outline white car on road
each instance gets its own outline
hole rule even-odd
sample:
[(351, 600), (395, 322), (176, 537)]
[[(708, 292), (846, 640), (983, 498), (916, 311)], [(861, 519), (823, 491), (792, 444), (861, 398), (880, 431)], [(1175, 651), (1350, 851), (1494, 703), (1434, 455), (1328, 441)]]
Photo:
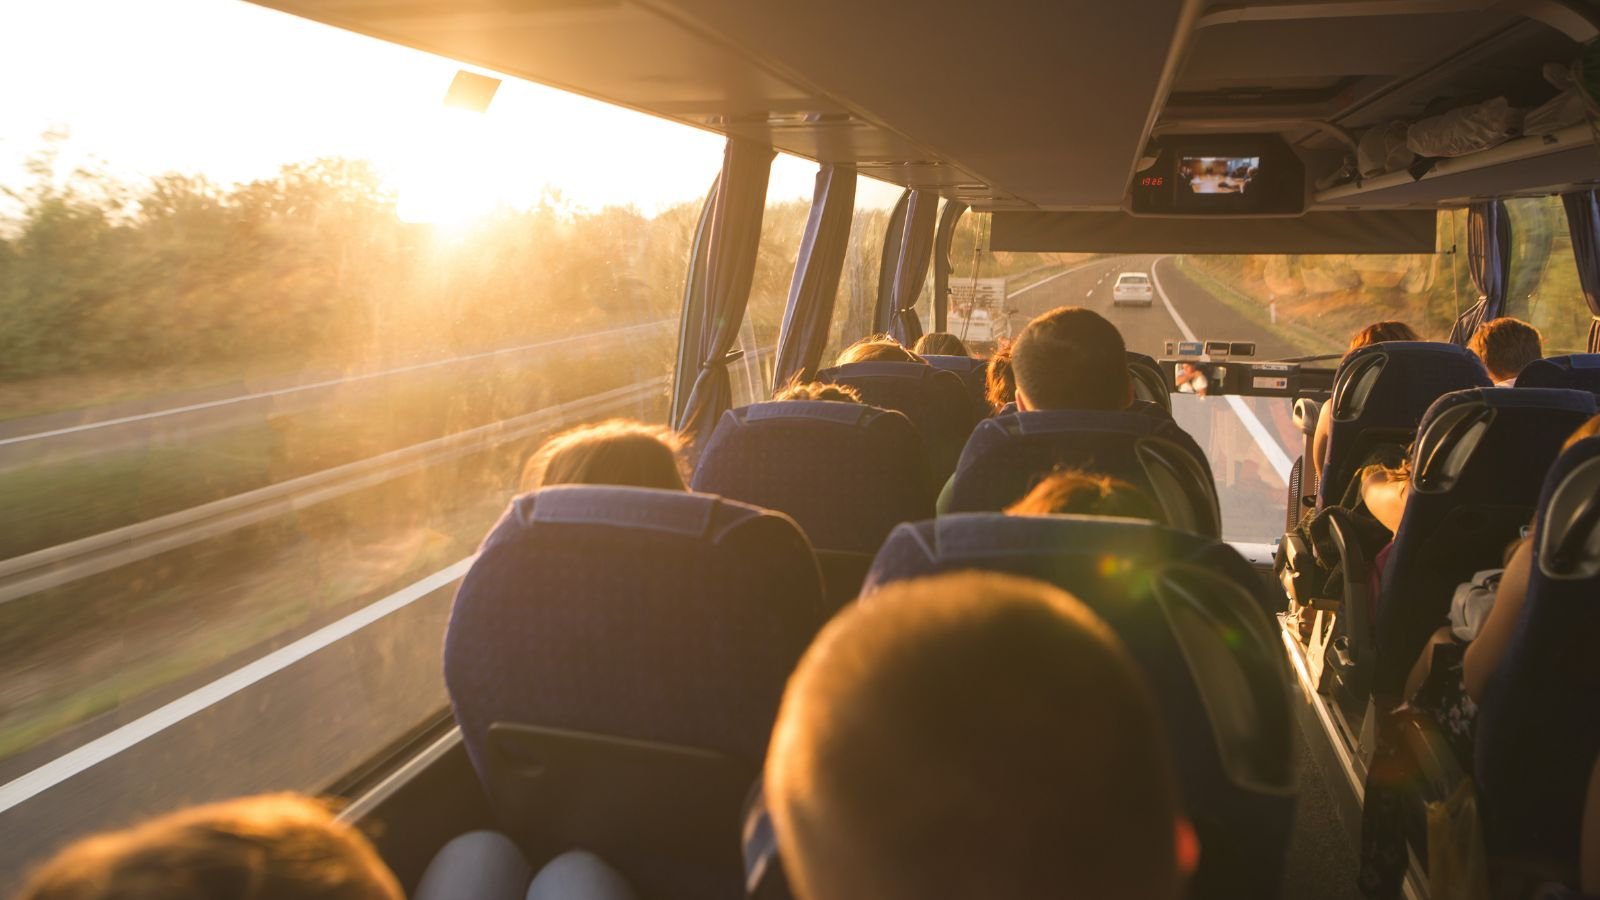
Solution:
[(1114, 307), (1127, 304), (1151, 306), (1153, 302), (1153, 288), (1149, 277), (1146, 273), (1124, 272), (1118, 275), (1112, 290)]

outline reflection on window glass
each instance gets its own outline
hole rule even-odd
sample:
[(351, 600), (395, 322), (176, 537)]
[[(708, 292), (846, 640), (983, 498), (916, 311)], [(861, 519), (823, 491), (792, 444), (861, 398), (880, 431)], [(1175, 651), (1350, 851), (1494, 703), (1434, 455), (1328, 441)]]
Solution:
[(881, 265), (883, 242), (890, 214), (902, 190), (897, 186), (864, 176), (858, 176), (853, 218), (846, 257), (842, 266), (828, 342), (820, 364), (825, 368), (833, 364), (841, 351), (851, 343), (871, 333)]
[[(321, 788), (445, 708), (438, 654), (451, 591), (416, 587), (471, 553), (512, 494), (523, 460), (548, 433), (591, 418), (622, 415), (661, 420), (689, 248), (705, 193), (722, 160), (721, 138), (510, 79), (481, 116), (440, 106), (456, 64), (244, 4), (180, 1), (161, 6), (66, 0), (0, 11), (0, 80), (28, 86), (0, 110), (0, 560), (25, 576), (0, 579), (0, 783), (43, 769), (51, 760), (275, 651), (390, 597), (406, 599), (394, 612), (108, 757), (19, 805), (0, 808), (1, 872), (12, 871), (70, 834), (174, 804), (260, 790)], [(778, 257), (793, 249), (775, 226)]]
[(740, 344), (745, 354), (743, 364), (734, 368), (733, 377), (736, 405), (766, 398), (771, 381), (777, 346), (797, 256), (809, 215), (818, 164), (780, 153), (774, 160), (769, 181), (760, 242)]
[(1513, 227), (1512, 278), (1508, 299), (1508, 314), (1528, 321), (1541, 331), (1546, 355), (1585, 352), (1592, 315), (1582, 294), (1565, 209), (1558, 196), (1506, 201)]

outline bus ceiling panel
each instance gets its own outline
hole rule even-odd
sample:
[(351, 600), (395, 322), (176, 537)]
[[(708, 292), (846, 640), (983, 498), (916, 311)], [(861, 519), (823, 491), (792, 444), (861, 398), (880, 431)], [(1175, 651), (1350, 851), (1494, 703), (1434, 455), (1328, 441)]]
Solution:
[(1000, 191), (1040, 206), (1117, 205), (1172, 70), (1169, 60), (1186, 39), (1190, 18), (1199, 5), (1185, 0), (1127, 0), (1098, 4), (1037, 3), (1020, 0), (989, 5), (933, 0), (911, 6), (886, 0), (825, 0), (780, 4), (730, 0), (650, 0), (668, 15), (678, 17), (860, 116), (931, 150), (933, 157), (965, 170)]
[(1123, 212), (996, 212), (991, 219), (991, 248), (997, 251), (1048, 252), (1249, 254), (1294, 253), (1304, 254), (1435, 253), (1437, 215), (1433, 210), (1370, 210), (1353, 212), (1317, 212), (1294, 218), (1168, 218), (1136, 217)]

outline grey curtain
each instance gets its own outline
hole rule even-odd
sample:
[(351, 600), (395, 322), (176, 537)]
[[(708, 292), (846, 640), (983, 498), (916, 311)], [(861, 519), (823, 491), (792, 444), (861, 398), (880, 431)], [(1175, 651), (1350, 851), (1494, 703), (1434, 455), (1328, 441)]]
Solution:
[(1470, 207), (1467, 225), (1467, 255), (1468, 271), (1480, 295), (1479, 301), (1459, 316), (1453, 326), (1449, 341), (1463, 347), (1481, 323), (1504, 315), (1511, 263), (1512, 234), (1508, 211), (1502, 200), (1475, 203)]
[(909, 193), (889, 295), (893, 310), (888, 326), (889, 333), (906, 346), (911, 346), (924, 332), (915, 306), (927, 277), (934, 241), (939, 199), (936, 194), (914, 190)]
[(674, 427), (688, 439), (692, 450), (702, 446), (724, 411), (731, 407), (732, 391), (728, 370), (729, 354), (741, 327), (750, 292), (759, 243), (770, 167), (775, 154), (770, 147), (730, 138), (725, 148), (724, 164), (701, 229), (709, 231), (709, 240), (697, 240), (686, 294), (676, 384), (693, 379), (674, 420)]
[(912, 192), (907, 188), (900, 196), (887, 221), (880, 254), (880, 268), (873, 314), (873, 334), (886, 333), (891, 330), (896, 311), (893, 295), (894, 273), (898, 260), (906, 223), (906, 214)]
[(1588, 351), (1592, 353), (1600, 352), (1600, 192), (1590, 190), (1565, 194), (1562, 198), (1565, 209), (1581, 287), (1589, 309), (1593, 317), (1588, 338)]
[(957, 200), (947, 200), (940, 214), (933, 247), (934, 284), (933, 289), (933, 331), (943, 332), (948, 330), (949, 279), (951, 268), (949, 254), (956, 222), (968, 209), (968, 204)]
[(815, 375), (828, 339), (841, 272), (848, 248), (858, 176), (853, 167), (824, 165), (819, 168), (806, 229), (796, 261), (780, 336), (772, 388), (777, 389), (793, 380), (810, 381)]

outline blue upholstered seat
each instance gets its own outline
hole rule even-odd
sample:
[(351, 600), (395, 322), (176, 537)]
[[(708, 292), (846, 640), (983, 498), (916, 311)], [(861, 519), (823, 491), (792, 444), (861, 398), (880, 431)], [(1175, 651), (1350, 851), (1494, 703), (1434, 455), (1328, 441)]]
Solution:
[(1524, 367), (1517, 377), (1516, 386), (1520, 388), (1529, 387), (1542, 387), (1576, 389), (1600, 394), (1600, 354), (1576, 354), (1535, 360)]
[(815, 548), (874, 554), (894, 525), (932, 515), (933, 501), (921, 437), (903, 414), (860, 404), (822, 401), (771, 401), (727, 411), (702, 452), (693, 480), (693, 488), (783, 512), (797, 520)]
[(709, 495), (637, 488), (558, 485), (518, 497), (490, 534), (458, 591), (445, 638), (445, 681), (466, 748), (501, 824), (526, 847), (549, 853), (578, 846), (598, 852), (648, 896), (742, 898), (738, 838), (743, 798), (759, 771), (787, 677), (829, 612), (812, 550), (798, 526), (785, 515)]
[(1358, 349), (1343, 359), (1335, 376), (1329, 445), (1318, 489), (1318, 506), (1347, 505), (1355, 476), (1362, 467), (1374, 462), (1397, 463), (1405, 447), (1411, 443), (1424, 413), (1442, 395), (1454, 391), (1493, 384), (1479, 359), (1465, 348), (1438, 342), (1381, 342)]
[(1147, 492), (1165, 514), (1165, 524), (1213, 536), (1220, 535), (1220, 523), (1213, 475), (1202, 451), (1184, 430), (1160, 415), (1134, 411), (1051, 411), (1004, 414), (980, 423), (966, 445), (956, 472), (951, 493), (950, 512), (997, 511), (1023, 497), (1031, 487), (1057, 467), (1074, 467), (1115, 476)]
[(1513, 638), (1491, 680), (1479, 709), (1475, 770), (1486, 843), (1491, 855), (1525, 858), (1576, 874), (1586, 789), (1600, 746), (1600, 670), (1593, 647), (1600, 630), (1600, 438), (1590, 437), (1561, 454), (1545, 477), (1539, 505), (1531, 579)]
[(1439, 398), (1425, 414), (1412, 454), (1411, 490), (1381, 584), (1376, 625), (1377, 650), (1373, 689), (1382, 698), (1397, 698), (1414, 660), (1430, 634), (1445, 621), (1455, 586), (1470, 579), (1474, 571), (1500, 565), (1505, 548), (1532, 518), (1542, 481), (1566, 437), (1596, 410), (1594, 397), (1586, 392), (1551, 389), (1480, 388), (1449, 393)]
[(979, 416), (966, 383), (955, 373), (921, 363), (909, 362), (862, 362), (838, 366), (820, 371), (817, 377), (821, 382), (844, 384), (855, 388), (866, 403), (903, 413), (921, 433), (928, 456), (931, 476), (940, 484), (954, 468), (962, 447)]
[(1197, 823), (1204, 851), (1191, 896), (1277, 897), (1295, 803), (1294, 738), (1285, 658), (1275, 625), (1266, 611), (1275, 602), (1258, 574), (1238, 553), (1219, 540), (1133, 520), (1065, 516), (1019, 517), (990, 513), (952, 515), (897, 527), (880, 552), (867, 579), (862, 602), (870, 603), (874, 588), (894, 581), (968, 569), (1011, 573), (1053, 583), (1072, 593), (1107, 621), (1127, 645), (1148, 676), (1172, 742), (1187, 814)]

